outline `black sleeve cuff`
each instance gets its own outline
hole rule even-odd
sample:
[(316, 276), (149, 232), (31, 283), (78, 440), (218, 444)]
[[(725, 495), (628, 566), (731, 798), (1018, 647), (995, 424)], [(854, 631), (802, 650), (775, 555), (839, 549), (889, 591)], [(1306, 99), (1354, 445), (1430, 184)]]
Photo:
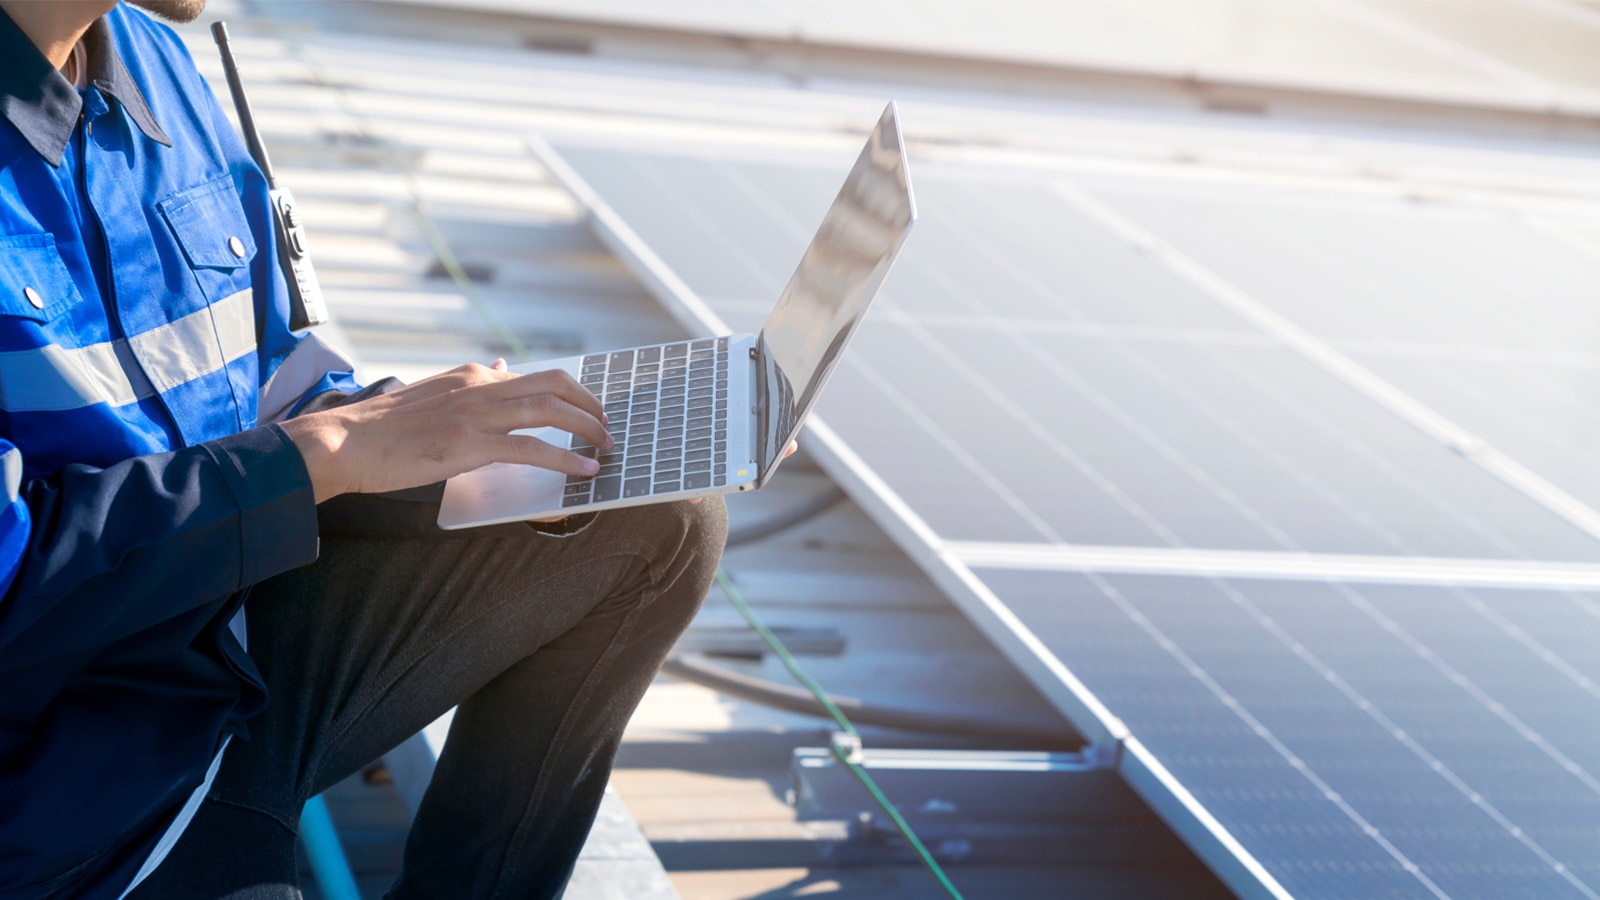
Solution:
[(204, 444), (215, 459), (239, 509), (240, 589), (316, 560), (318, 553), (318, 525), (311, 480), (300, 452), (279, 426), (270, 424)]

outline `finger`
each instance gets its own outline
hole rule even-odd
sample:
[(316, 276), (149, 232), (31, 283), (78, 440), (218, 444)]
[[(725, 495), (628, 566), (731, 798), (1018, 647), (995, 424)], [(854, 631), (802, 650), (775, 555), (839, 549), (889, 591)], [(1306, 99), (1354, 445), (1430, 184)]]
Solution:
[(489, 389), (488, 394), (499, 399), (508, 399), (542, 393), (554, 394), (572, 405), (582, 409), (602, 422), (606, 420), (602, 402), (597, 396), (582, 385), (572, 376), (563, 370), (548, 370), (514, 377)]
[(568, 450), (562, 450), (542, 440), (525, 435), (509, 434), (495, 437), (491, 450), (492, 461), (533, 466), (567, 474), (587, 477), (596, 474), (600, 468), (597, 460), (583, 456)]
[(508, 366), (507, 361), (503, 358), (496, 358), (490, 366), (491, 369), (499, 371), (508, 371)]
[(797, 452), (798, 448), (798, 441), (791, 441), (784, 452), (784, 458), (787, 458)]
[(502, 433), (524, 428), (553, 427), (584, 437), (599, 447), (609, 448), (613, 442), (604, 425), (590, 413), (571, 404), (553, 393), (543, 393), (494, 402), (482, 408), (476, 417), (477, 424), (484, 430)]
[(460, 389), (516, 380), (520, 375), (475, 363), (469, 363), (408, 385), (395, 394), (403, 392), (412, 399), (420, 399), (450, 392)]

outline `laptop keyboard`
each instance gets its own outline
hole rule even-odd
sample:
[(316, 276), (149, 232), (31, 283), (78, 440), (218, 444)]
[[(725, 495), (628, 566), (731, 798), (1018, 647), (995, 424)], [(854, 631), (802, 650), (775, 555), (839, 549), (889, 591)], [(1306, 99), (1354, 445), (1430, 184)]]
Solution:
[(728, 339), (723, 337), (584, 356), (579, 381), (603, 401), (614, 446), (604, 453), (582, 436), (573, 436), (572, 451), (598, 460), (602, 467), (594, 477), (568, 476), (563, 507), (722, 485), (727, 484)]

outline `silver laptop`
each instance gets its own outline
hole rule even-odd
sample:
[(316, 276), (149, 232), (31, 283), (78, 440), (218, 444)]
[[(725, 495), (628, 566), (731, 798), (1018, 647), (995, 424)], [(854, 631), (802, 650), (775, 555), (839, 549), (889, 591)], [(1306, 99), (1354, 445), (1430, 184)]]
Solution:
[(603, 401), (615, 445), (604, 452), (584, 439), (550, 427), (522, 432), (597, 459), (602, 467), (594, 477), (570, 476), (537, 467), (493, 464), (448, 480), (438, 520), (441, 528), (452, 529), (592, 511), (760, 488), (770, 480), (900, 251), (916, 215), (896, 107), (892, 102), (885, 110), (761, 332), (646, 346), (516, 366), (518, 373), (565, 368)]

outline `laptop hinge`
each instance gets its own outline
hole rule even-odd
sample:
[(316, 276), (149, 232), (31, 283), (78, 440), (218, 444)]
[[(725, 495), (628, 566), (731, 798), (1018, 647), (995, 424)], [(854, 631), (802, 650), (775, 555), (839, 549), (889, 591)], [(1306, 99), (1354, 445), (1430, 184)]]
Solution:
[(762, 364), (761, 335), (757, 335), (757, 343), (749, 348), (749, 356), (753, 365), (756, 400), (753, 412), (756, 440), (755, 464), (758, 485), (765, 476), (767, 453), (768, 432), (767, 421), (768, 392), (766, 367)]

